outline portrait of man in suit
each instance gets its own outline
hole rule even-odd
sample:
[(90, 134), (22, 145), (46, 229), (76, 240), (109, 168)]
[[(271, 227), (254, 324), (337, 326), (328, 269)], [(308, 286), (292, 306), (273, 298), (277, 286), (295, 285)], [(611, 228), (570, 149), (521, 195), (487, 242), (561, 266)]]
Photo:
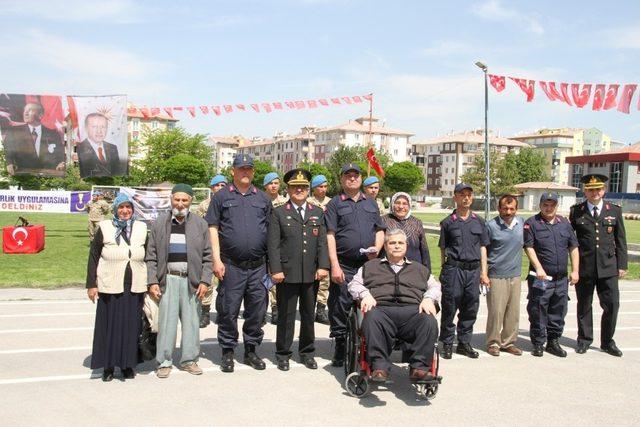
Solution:
[(65, 165), (65, 151), (60, 133), (43, 125), (42, 120), (45, 112), (43, 106), (38, 103), (26, 103), (23, 112), (23, 124), (15, 124), (11, 123), (7, 126), (3, 126), (3, 140), (7, 170), (10, 175), (27, 174), (59, 175), (54, 171), (64, 171)]
[(114, 144), (105, 141), (107, 134), (109, 121), (107, 117), (99, 113), (91, 113), (86, 116), (85, 121), (85, 127), (87, 136), (76, 148), (80, 171), (81, 178), (91, 177), (114, 176), (125, 175), (127, 171), (127, 165), (126, 161), (121, 161), (118, 151), (118, 147)]

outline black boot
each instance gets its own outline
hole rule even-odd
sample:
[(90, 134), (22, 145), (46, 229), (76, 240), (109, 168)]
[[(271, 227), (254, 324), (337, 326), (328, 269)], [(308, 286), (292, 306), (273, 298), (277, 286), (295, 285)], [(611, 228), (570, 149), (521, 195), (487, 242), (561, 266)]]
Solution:
[(558, 357), (562, 357), (563, 358), (567, 356), (567, 352), (563, 349), (561, 347), (559, 344), (558, 339), (552, 339), (547, 342), (546, 349), (547, 352), (554, 355)]
[(244, 360), (244, 364), (248, 365), (252, 367), (257, 370), (263, 370), (267, 367), (265, 363), (262, 359), (260, 359), (256, 353), (255, 346), (253, 345), (247, 344), (245, 345)]
[(442, 350), (441, 354), (444, 359), (451, 359), (452, 357), (453, 350), (453, 346), (454, 345), (450, 344), (443, 343)]
[(200, 328), (205, 328), (209, 325), (211, 320), (210, 317), (210, 306), (204, 306), (203, 304), (200, 317)]
[(343, 337), (336, 337), (335, 342), (335, 347), (334, 354), (332, 360), (332, 366), (339, 367), (344, 366), (346, 345), (345, 338)]
[(273, 325), (277, 325), (278, 321), (278, 312), (277, 307), (273, 306), (271, 310), (271, 324)]
[(328, 316), (325, 305), (321, 304), (322, 303), (317, 303), (315, 318), (315, 322), (316, 322), (327, 325), (330, 324)]
[(221, 368), (222, 372), (234, 372), (234, 350), (231, 348), (223, 348), (222, 351)]
[(456, 350), (456, 353), (459, 354), (464, 355), (470, 358), (474, 359), (479, 357), (479, 353), (473, 349), (469, 343), (458, 343)]

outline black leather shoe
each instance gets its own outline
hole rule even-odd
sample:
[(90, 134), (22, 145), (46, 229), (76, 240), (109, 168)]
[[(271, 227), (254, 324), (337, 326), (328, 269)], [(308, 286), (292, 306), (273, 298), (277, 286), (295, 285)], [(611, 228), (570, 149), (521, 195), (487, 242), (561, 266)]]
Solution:
[(203, 306), (200, 318), (200, 322), (199, 327), (201, 328), (205, 328), (209, 325), (211, 321), (210, 316), (210, 311), (209, 307)]
[(125, 368), (122, 372), (123, 374), (123, 378), (126, 379), (134, 379), (135, 377), (135, 372), (133, 368)]
[(317, 307), (315, 317), (315, 322), (327, 325), (331, 324), (330, 323), (326, 309), (324, 305), (318, 304)]
[(479, 357), (479, 353), (473, 349), (469, 343), (458, 343), (456, 350), (456, 354), (464, 355), (470, 358), (474, 359)]
[(102, 381), (104, 382), (108, 382), (113, 380), (114, 376), (114, 369), (112, 368), (105, 368), (102, 375)]
[(541, 357), (545, 354), (544, 353), (543, 345), (534, 345), (534, 348), (532, 352), (532, 355), (536, 357)]
[(315, 357), (308, 356), (306, 357), (302, 357), (301, 359), (301, 363), (305, 365), (306, 368), (311, 369), (317, 369), (318, 367), (317, 363), (314, 358)]
[(288, 371), (290, 368), (289, 360), (278, 360), (277, 364), (277, 368), (282, 371)]
[(272, 307), (271, 316), (271, 324), (273, 325), (277, 325), (278, 321), (278, 313), (277, 309), (273, 308)]
[(252, 367), (257, 370), (265, 370), (266, 366), (265, 362), (260, 358), (258, 356), (255, 351), (255, 346), (251, 345), (246, 345), (245, 348), (244, 360), (243, 363)]
[(451, 344), (443, 344), (442, 354), (441, 352), (441, 354), (444, 359), (451, 359), (452, 357), (453, 349), (453, 345)]
[(601, 346), (601, 349), (607, 353), (613, 356), (618, 357), (622, 357), (623, 353), (618, 348), (613, 340), (606, 346)]
[(546, 347), (546, 351), (558, 357), (565, 357), (567, 356), (567, 352), (563, 349), (561, 347), (557, 339), (553, 339), (549, 341), (548, 340)]
[(575, 348), (576, 353), (581, 354), (582, 354), (586, 353), (589, 347), (589, 344), (585, 342), (578, 342), (576, 349)]
[(345, 353), (346, 347), (346, 343), (344, 338), (336, 338), (335, 343), (335, 347), (334, 354), (332, 360), (332, 366), (336, 367), (340, 367), (344, 365)]
[(234, 353), (233, 349), (223, 349), (221, 363), (221, 371), (229, 373), (234, 371)]

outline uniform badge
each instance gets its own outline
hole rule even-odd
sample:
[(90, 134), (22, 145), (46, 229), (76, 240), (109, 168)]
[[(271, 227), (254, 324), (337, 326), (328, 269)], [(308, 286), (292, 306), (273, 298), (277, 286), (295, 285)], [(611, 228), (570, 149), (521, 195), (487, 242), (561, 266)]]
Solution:
[(286, 220), (287, 219), (289, 220), (293, 218), (290, 216), (286, 216)]
[(317, 228), (313, 228), (312, 231), (313, 236), (316, 236), (316, 238), (319, 234), (319, 229)]

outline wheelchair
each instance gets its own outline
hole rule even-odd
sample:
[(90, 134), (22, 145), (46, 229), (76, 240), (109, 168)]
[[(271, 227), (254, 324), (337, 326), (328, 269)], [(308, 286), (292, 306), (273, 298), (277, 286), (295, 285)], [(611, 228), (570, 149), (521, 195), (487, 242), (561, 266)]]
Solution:
[[(371, 369), (367, 361), (365, 337), (361, 327), (364, 316), (357, 301), (350, 311), (347, 322), (346, 346), (344, 366), (345, 376), (344, 386), (349, 396), (360, 398), (366, 396), (377, 384), (370, 381)], [(430, 370), (433, 379), (422, 381), (412, 381), (412, 385), (420, 397), (430, 400), (435, 398), (442, 380), (439, 374), (439, 353), (435, 344), (434, 354)], [(404, 343), (398, 339), (394, 346), (394, 350), (402, 350)], [(409, 362), (403, 350), (403, 362)]]

